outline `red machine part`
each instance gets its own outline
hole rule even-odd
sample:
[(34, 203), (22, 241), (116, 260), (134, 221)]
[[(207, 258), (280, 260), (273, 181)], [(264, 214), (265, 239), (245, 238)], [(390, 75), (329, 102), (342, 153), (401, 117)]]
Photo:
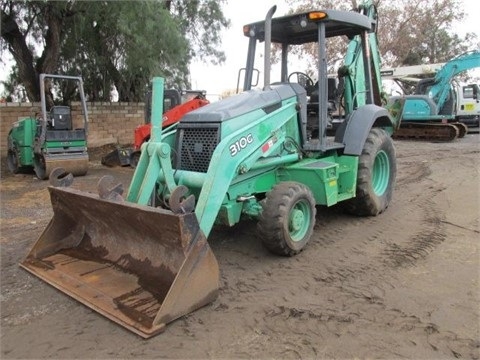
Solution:
[[(163, 118), (162, 127), (164, 128), (173, 124), (177, 122), (187, 113), (210, 103), (208, 100), (201, 96), (196, 96), (196, 97), (167, 111), (163, 114)], [(134, 151), (140, 151), (142, 144), (149, 139), (150, 135), (151, 128), (151, 124), (150, 123), (146, 124), (140, 125), (134, 130)]]

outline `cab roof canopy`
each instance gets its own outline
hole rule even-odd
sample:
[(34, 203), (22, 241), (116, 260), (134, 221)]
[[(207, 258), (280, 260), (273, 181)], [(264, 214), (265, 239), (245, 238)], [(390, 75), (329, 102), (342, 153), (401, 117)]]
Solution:
[[(295, 45), (318, 41), (318, 22), (325, 22), (325, 37), (346, 36), (350, 39), (361, 32), (372, 28), (371, 20), (366, 16), (360, 13), (334, 10), (316, 10), (297, 14), (274, 18), (272, 20), (272, 42)], [(260, 41), (264, 41), (265, 33), (265, 21), (258, 21), (244, 26), (244, 35), (248, 37), (253, 37)], [(308, 15), (314, 13), (324, 13), (326, 16), (318, 20), (310, 20)]]

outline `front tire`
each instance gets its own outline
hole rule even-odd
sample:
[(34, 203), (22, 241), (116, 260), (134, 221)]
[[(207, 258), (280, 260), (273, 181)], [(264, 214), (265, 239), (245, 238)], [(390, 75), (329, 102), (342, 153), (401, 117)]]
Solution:
[(372, 128), (367, 138), (361, 155), (359, 158), (356, 193), (356, 197), (346, 202), (346, 208), (349, 213), (360, 216), (375, 216), (383, 212), (388, 206), (391, 200), (395, 183), (396, 175), (396, 158), (395, 149), (391, 138), (383, 129), (377, 128)]
[(262, 203), (263, 209), (262, 213), (259, 219), (258, 227), (264, 246), (273, 253), (285, 256), (292, 256), (297, 254), (302, 251), (307, 244), (312, 234), (316, 215), (315, 200), (309, 188), (302, 184), (295, 182), (282, 182), (274, 186), (271, 191), (267, 193), (266, 198)]

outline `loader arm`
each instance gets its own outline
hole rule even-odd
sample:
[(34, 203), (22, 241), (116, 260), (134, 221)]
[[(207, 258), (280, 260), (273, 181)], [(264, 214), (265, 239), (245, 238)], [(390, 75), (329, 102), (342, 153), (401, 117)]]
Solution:
[(151, 132), (151, 137), (149, 142), (143, 144), (142, 151), (137, 168), (132, 179), (126, 199), (130, 202), (136, 203), (142, 205), (147, 205), (153, 193), (158, 176), (161, 171), (165, 177), (168, 187), (171, 193), (176, 186), (173, 178), (173, 174), (170, 159), (170, 146), (166, 143), (162, 143), (162, 123), (163, 101), (163, 92), (164, 78), (153, 78), (152, 93)]
[[(285, 142), (278, 140), (285, 131), (281, 128), (294, 117), (298, 116), (297, 110), (298, 100), (293, 90), (292, 96), (282, 99), (278, 94), (278, 108), (274, 111), (268, 113), (249, 122), (239, 130), (234, 131), (223, 139), (217, 146), (213, 154), (206, 174), (188, 174), (187, 177), (200, 177), (201, 189), (195, 209), (195, 213), (201, 230), (208, 237), (230, 186), (235, 177), (248, 171), (262, 157), (266, 158), (273, 153)], [(163, 81), (160, 77), (153, 80), (152, 132), (150, 141), (143, 145), (141, 157), (129, 188), (126, 200), (141, 205), (148, 205), (159, 179), (171, 195), (179, 185), (174, 177), (174, 170), (171, 163), (171, 146), (164, 141), (167, 134), (162, 134), (162, 129), (159, 119), (155, 114), (161, 113)], [(281, 158), (282, 164), (298, 160), (299, 154), (284, 154), (288, 160)], [(267, 151), (264, 145), (275, 137)], [(265, 161), (265, 166), (271, 166), (271, 162)]]
[[(284, 101), (279, 109), (250, 123), (240, 130), (233, 133), (221, 141), (214, 152), (195, 210), (198, 221), (203, 232), (208, 237), (229, 187), (237, 175), (246, 173), (262, 157), (266, 158), (277, 150), (284, 143), (280, 138), (285, 136), (282, 127), (293, 118), (297, 116), (297, 99), (293, 97)], [(236, 147), (236, 142), (242, 139), (251, 139), (251, 143), (239, 151)], [(287, 162), (292, 162), (298, 160), (300, 154), (296, 153), (294, 155), (288, 154), (283, 156), (288, 158)], [(273, 139), (272, 144), (267, 151), (264, 145)], [(270, 165), (267, 160), (265, 166)], [(281, 162), (285, 164), (285, 158)]]

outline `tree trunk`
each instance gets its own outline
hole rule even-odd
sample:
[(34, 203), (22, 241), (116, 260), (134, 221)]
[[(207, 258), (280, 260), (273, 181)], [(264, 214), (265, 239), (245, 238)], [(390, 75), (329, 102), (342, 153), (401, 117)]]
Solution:
[(44, 73), (54, 73), (56, 70), (60, 52), (63, 19), (62, 14), (55, 9), (53, 3), (46, 3), (45, 8), (48, 28), (45, 39), (46, 43), (42, 55), (35, 64), (32, 51), (27, 46), (25, 35), (21, 32), (13, 14), (8, 14), (2, 9), (2, 37), (8, 45), (9, 49), (15, 60), (19, 71), (19, 79), (24, 86), (29, 100), (33, 102), (40, 101), (40, 95), (39, 74)]
[(61, 46), (62, 26), (63, 28), (64, 19), (61, 12), (57, 10), (51, 2), (46, 4), (46, 17), (48, 28), (45, 38), (45, 47), (41, 57), (37, 62), (36, 67), (38, 74), (43, 73), (52, 74), (56, 71), (60, 54)]
[(26, 90), (27, 96), (30, 101), (40, 101), (40, 91), (38, 79), (38, 75), (33, 65), (33, 55), (26, 43), (24, 35), (20, 31), (13, 15), (7, 15), (2, 9), (2, 37), (8, 45), (9, 49), (15, 60), (18, 68), (20, 79)]

